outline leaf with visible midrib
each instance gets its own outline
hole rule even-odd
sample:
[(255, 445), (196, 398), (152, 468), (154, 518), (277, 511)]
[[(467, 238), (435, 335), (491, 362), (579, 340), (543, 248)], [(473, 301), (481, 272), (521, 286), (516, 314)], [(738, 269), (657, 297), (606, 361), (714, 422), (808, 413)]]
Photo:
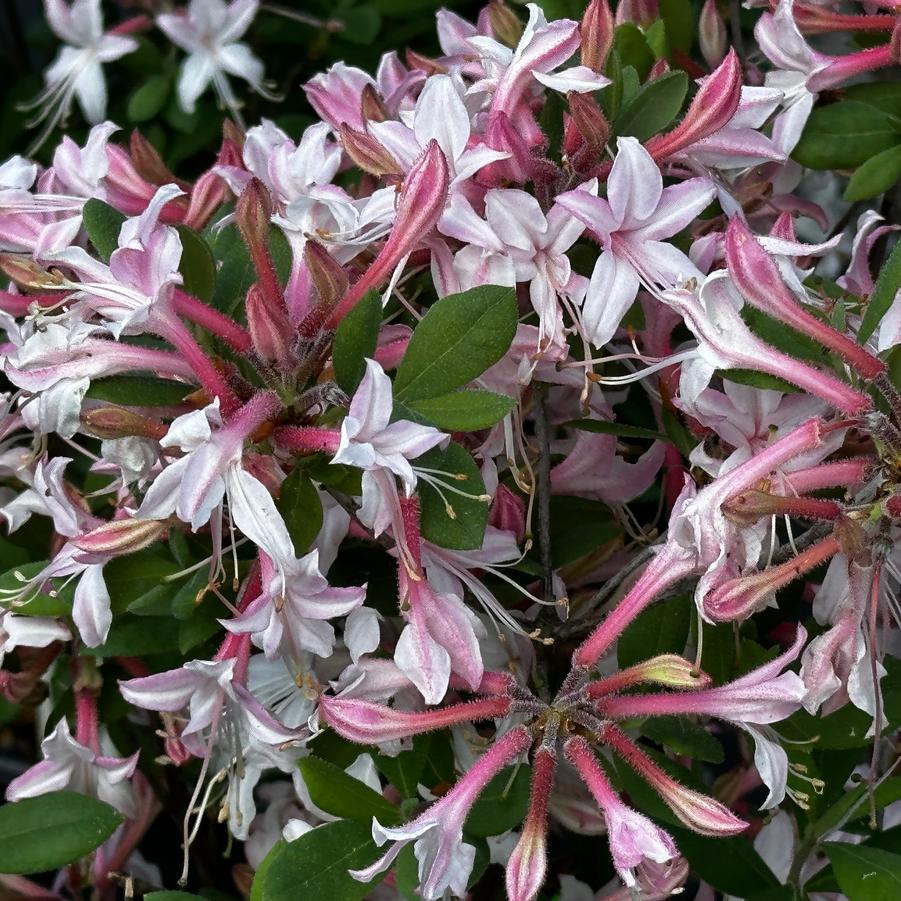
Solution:
[(373, 863), (380, 853), (371, 837), (371, 826), (347, 819), (317, 827), (284, 846), (266, 866), (260, 901), (296, 901), (300, 899), (327, 899), (331, 901), (360, 901), (369, 894), (380, 880), (381, 876), (369, 883), (358, 882), (347, 871), (351, 869), (361, 869)]
[(897, 901), (901, 896), (901, 856), (878, 849), (839, 843), (827, 843), (822, 848), (830, 859), (837, 880), (845, 895), (850, 898), (865, 898), (869, 901)]
[(0, 806), (0, 873), (28, 874), (57, 869), (79, 860), (103, 843), (123, 821), (123, 817), (110, 805), (90, 797), (69, 791), (58, 791)]
[(394, 382), (394, 394), (398, 400), (409, 402), (446, 394), (471, 382), (502, 357), (509, 348), (515, 334), (517, 322), (517, 309), (514, 289), (507, 287), (486, 285), (440, 299), (430, 308), (413, 333)]
[(400, 818), (399, 810), (371, 787), (350, 775), (331, 762), (311, 755), (298, 761), (298, 765), (311, 798), (315, 805), (333, 815), (371, 824), (373, 816), (385, 825), (396, 825)]
[(895, 245), (892, 252), (880, 271), (875, 284), (874, 290), (869, 300), (858, 334), (859, 343), (865, 343), (873, 333), (892, 303), (897, 292), (901, 286), (901, 241)]

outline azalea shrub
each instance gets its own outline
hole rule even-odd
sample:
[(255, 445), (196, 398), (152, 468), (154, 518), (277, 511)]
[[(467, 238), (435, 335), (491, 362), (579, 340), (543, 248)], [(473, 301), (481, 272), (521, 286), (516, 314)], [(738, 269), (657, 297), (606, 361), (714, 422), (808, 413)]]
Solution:
[(187, 900), (535, 899), (898, 898), (901, 882), (900, 647), (901, 517), (901, 26), (893, 0), (859, 4), (662, 0), (503, 2), (463, 11), (420, 3), (380, 2), (269, 6), (255, 0), (111, 3), (45, 0), (42, 33), (58, 39), (26, 126), (3, 137), (20, 150), (0, 165), (0, 316), (4, 386), (0, 456), (0, 712), (6, 803), (0, 809), (0, 894), (7, 898)]

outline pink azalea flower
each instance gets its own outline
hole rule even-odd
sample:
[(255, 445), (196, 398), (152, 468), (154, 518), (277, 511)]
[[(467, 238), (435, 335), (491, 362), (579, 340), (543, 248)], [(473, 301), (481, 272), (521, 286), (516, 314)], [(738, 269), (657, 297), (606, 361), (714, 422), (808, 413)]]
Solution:
[(609, 178), (607, 199), (595, 197), (592, 191), (576, 190), (559, 195), (556, 202), (587, 226), (600, 239), (602, 250), (591, 277), (581, 314), (583, 335), (595, 346), (600, 346), (612, 339), (624, 314), (634, 301), (641, 284), (665, 289), (676, 287), (692, 278), (701, 278), (701, 273), (683, 252), (661, 240), (679, 233), (709, 205), (715, 194), (714, 186), (707, 178), (694, 178), (664, 189), (659, 168), (650, 155), (635, 138), (619, 138), (617, 155)]

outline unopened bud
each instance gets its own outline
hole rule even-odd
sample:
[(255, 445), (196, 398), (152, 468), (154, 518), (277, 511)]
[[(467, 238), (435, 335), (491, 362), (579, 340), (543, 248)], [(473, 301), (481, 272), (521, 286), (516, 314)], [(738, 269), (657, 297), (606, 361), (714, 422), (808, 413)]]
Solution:
[(418, 70), (423, 72), (429, 76), (437, 74), (446, 74), (448, 70), (441, 64), (435, 60), (418, 53), (408, 48), (405, 54), (407, 64), (410, 69)]
[(166, 434), (168, 427), (161, 421), (152, 419), (119, 407), (108, 406), (90, 409), (82, 413), (81, 420), (84, 429), (94, 437), (111, 440), (128, 437), (140, 437), (158, 440)]
[(581, 47), (581, 62), (597, 73), (603, 72), (606, 60), (613, 42), (615, 25), (613, 15), (608, 0), (591, 0), (584, 14), (580, 25)]
[(238, 198), (235, 213), (236, 222), (241, 233), (249, 248), (267, 245), (269, 234), (269, 226), (272, 214), (272, 199), (269, 191), (259, 179), (251, 178), (244, 190)]
[(134, 518), (109, 522), (71, 541), (74, 546), (87, 553), (113, 557), (127, 555), (141, 550), (155, 543), (168, 528), (168, 523), (164, 520)]
[(304, 261), (309, 271), (311, 280), (316, 289), (321, 301), (329, 306), (333, 305), (347, 292), (349, 280), (345, 270), (328, 252), (325, 247), (313, 240), (308, 240), (305, 245), (304, 252)]
[(714, 68), (720, 64), (725, 57), (727, 46), (727, 35), (725, 25), (716, 4), (716, 0), (706, 0), (702, 8), (699, 20), (699, 43), (702, 54), (710, 67)]
[(573, 122), (587, 145), (587, 152), (594, 157), (601, 153), (610, 136), (610, 126), (603, 112), (596, 102), (590, 95), (571, 92), (566, 96)]
[(183, 188), (187, 187), (186, 183), (178, 179), (166, 165), (158, 152), (153, 146), (136, 128), (132, 133), (130, 139), (130, 153), (135, 170), (147, 181), (152, 184), (160, 186), (170, 184), (176, 184)]
[(646, 145), (654, 160), (661, 160), (722, 129), (733, 117), (740, 101), (742, 84), (741, 64), (734, 50), (730, 49), (723, 62), (704, 82), (692, 101), (683, 119), (676, 128), (667, 134), (652, 138)]
[(587, 692), (590, 698), (597, 699), (629, 687), (640, 684), (655, 684), (681, 690), (695, 690), (709, 687), (711, 683), (710, 676), (699, 670), (694, 664), (675, 654), (664, 654), (639, 663), (633, 666), (594, 681), (588, 685)]
[(29, 257), (11, 254), (0, 254), (0, 270), (20, 288), (36, 290), (65, 287), (66, 281), (61, 274), (47, 271), (36, 264)]
[(615, 725), (605, 724), (598, 736), (603, 743), (612, 747), (661, 797), (683, 823), (702, 835), (721, 837), (738, 834), (746, 829), (748, 824), (736, 816), (723, 805), (713, 798), (687, 788), (675, 780), (661, 768)]
[(402, 175), (401, 167), (390, 153), (374, 136), (357, 130), (343, 122), (340, 128), (342, 143), (346, 152), (357, 166), (364, 171), (377, 177), (389, 176), (398, 177)]
[(748, 490), (730, 498), (721, 505), (722, 512), (731, 520), (743, 525), (750, 525), (765, 517), (785, 515), (804, 518), (831, 521), (837, 519), (842, 513), (842, 507), (834, 500), (815, 498), (782, 496), (759, 490)]
[(518, 45), (523, 33), (523, 23), (512, 9), (502, 0), (491, 0), (488, 7), (488, 14), (492, 29), (496, 38), (503, 43), (514, 48)]
[(231, 119), (226, 118), (222, 124), (223, 140), (232, 142), (239, 150), (243, 150), (246, 136), (244, 130), (236, 123)]
[(726, 581), (709, 592), (703, 599), (704, 614), (713, 622), (729, 622), (746, 619), (764, 607), (777, 591), (829, 559), (843, 549), (837, 536), (829, 536), (798, 554), (781, 565), (770, 567), (758, 572)]
[(377, 90), (372, 84), (366, 84), (363, 88), (361, 94), (361, 112), (363, 122), (382, 122), (387, 121), (390, 117), (384, 103)]
[(259, 358), (267, 363), (280, 365), (283, 369), (290, 359), (290, 349), (289, 342), (293, 332), (286, 314), (280, 306), (275, 306), (268, 301), (259, 285), (254, 284), (249, 288), (246, 299), (246, 317), (254, 350)]

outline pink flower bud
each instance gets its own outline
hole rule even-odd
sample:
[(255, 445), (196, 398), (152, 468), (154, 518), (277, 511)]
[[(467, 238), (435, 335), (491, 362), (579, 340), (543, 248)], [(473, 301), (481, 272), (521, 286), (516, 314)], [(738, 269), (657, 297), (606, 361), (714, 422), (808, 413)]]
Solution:
[(464, 703), (417, 713), (406, 712), (368, 701), (352, 698), (333, 697), (324, 694), (320, 698), (320, 717), (345, 739), (362, 744), (372, 744), (404, 738), (461, 723), (503, 717), (510, 711), (510, 699), (502, 696), (491, 696)]
[(169, 527), (165, 520), (143, 519), (123, 519), (107, 523), (85, 534), (71, 540), (71, 544), (87, 553), (112, 557), (121, 556), (139, 551), (155, 543)]
[(443, 212), (447, 196), (449, 177), (447, 162), (436, 140), (432, 139), (424, 152), (412, 167), (403, 182), (399, 193), (395, 224), (381, 251), (365, 273), (351, 288), (334, 310), (328, 322), (330, 327), (336, 327), (343, 317), (370, 289), (379, 287), (387, 281), (395, 267), (420, 243), (427, 237)]
[(361, 116), (364, 123), (373, 122), (382, 122), (387, 121), (390, 117), (385, 105), (376, 88), (370, 84), (365, 84), (361, 93)]
[(615, 725), (606, 723), (599, 734), (599, 740), (613, 748), (663, 799), (681, 821), (695, 832), (712, 837), (734, 835), (745, 830), (749, 826), (715, 799), (684, 787), (653, 762), (648, 756)]
[(245, 305), (247, 321), (254, 351), (261, 360), (271, 364), (275, 364), (285, 370), (291, 360), (290, 341), (293, 332), (284, 310), (280, 307), (273, 307), (264, 296), (260, 285), (254, 283), (248, 291)]
[(663, 654), (642, 662), (626, 669), (590, 683), (588, 687), (588, 695), (592, 698), (598, 698), (637, 684), (656, 684), (672, 688), (693, 690), (709, 687), (711, 680), (709, 675), (698, 670), (694, 664), (675, 654)]
[(728, 54), (718, 68), (706, 79), (693, 99), (685, 116), (678, 126), (666, 135), (654, 137), (646, 143), (646, 148), (655, 160), (662, 160), (692, 144), (714, 133), (727, 125), (737, 110), (741, 95), (742, 79), (741, 64), (734, 50), (730, 48)]
[(506, 888), (508, 901), (532, 901), (537, 895), (544, 881), (547, 868), (546, 842), (548, 801), (552, 789), (557, 761), (555, 751), (542, 746), (535, 754), (531, 776), (531, 787), (528, 811), (520, 837), (509, 858), (506, 867)]
[(726, 231), (725, 250), (729, 272), (737, 288), (749, 303), (756, 308), (813, 338), (838, 353), (864, 378), (872, 379), (885, 371), (885, 365), (853, 340), (840, 333), (801, 307), (781, 276), (777, 264), (738, 216), (732, 218)]
[(803, 34), (825, 33), (839, 31), (892, 31), (897, 22), (897, 16), (893, 14), (864, 15), (839, 13), (825, 7), (812, 4), (794, 3), (792, 13), (796, 25)]
[(304, 248), (304, 261), (320, 301), (297, 328), (301, 336), (312, 337), (320, 328), (336, 303), (346, 294), (348, 287), (348, 277), (346, 271), (328, 252), (325, 248), (315, 240), (308, 239)]
[(391, 154), (373, 135), (357, 130), (346, 124), (342, 124), (340, 130), (341, 140), (345, 151), (357, 166), (364, 171), (377, 177), (388, 176), (398, 177), (402, 175), (402, 170), (399, 164)]
[(489, 515), (489, 521), (491, 525), (504, 531), (512, 532), (516, 537), (517, 542), (522, 542), (525, 535), (525, 519), (526, 507), (524, 501), (507, 486), (500, 484), (495, 492)]
[(776, 591), (832, 557), (842, 549), (837, 537), (831, 536), (818, 542), (784, 563), (753, 574), (732, 579), (716, 587), (703, 598), (704, 613), (714, 622), (726, 622), (745, 619), (764, 607)]
[(0, 270), (19, 287), (27, 290), (58, 289), (64, 287), (66, 283), (64, 278), (60, 274), (47, 271), (35, 263), (29, 257), (5, 253), (0, 255)]
[(282, 290), (278, 280), (268, 246), (270, 222), (272, 214), (272, 199), (268, 189), (257, 178), (252, 178), (238, 199), (235, 212), (235, 221), (248, 248), (266, 300), (275, 307), (284, 307), (285, 303)]
[(491, 0), (487, 8), (489, 21), (493, 32), (497, 39), (511, 47), (516, 47), (523, 33), (523, 24), (514, 11), (502, 0)]
[(161, 421), (140, 415), (120, 407), (109, 406), (90, 409), (81, 414), (81, 422), (87, 432), (101, 439), (115, 439), (135, 436), (158, 440), (166, 434), (167, 426)]
[(734, 496), (723, 503), (721, 508), (724, 514), (736, 523), (750, 525), (765, 517), (780, 515), (829, 521), (837, 519), (842, 513), (842, 508), (837, 502), (827, 499), (776, 495), (765, 491), (752, 489)]
[(699, 43), (702, 54), (710, 67), (714, 68), (722, 62), (726, 54), (727, 42), (727, 37), (725, 25), (717, 7), (716, 0), (705, 0), (699, 19)]
[(596, 72), (601, 73), (613, 42), (615, 25), (613, 15), (608, 0), (591, 0), (583, 15), (580, 25), (581, 49), (581, 62)]
[(183, 189), (187, 188), (187, 183), (178, 179), (166, 165), (158, 152), (153, 146), (138, 130), (134, 129), (130, 137), (129, 149), (135, 169), (140, 176), (152, 184), (157, 185), (176, 184)]

